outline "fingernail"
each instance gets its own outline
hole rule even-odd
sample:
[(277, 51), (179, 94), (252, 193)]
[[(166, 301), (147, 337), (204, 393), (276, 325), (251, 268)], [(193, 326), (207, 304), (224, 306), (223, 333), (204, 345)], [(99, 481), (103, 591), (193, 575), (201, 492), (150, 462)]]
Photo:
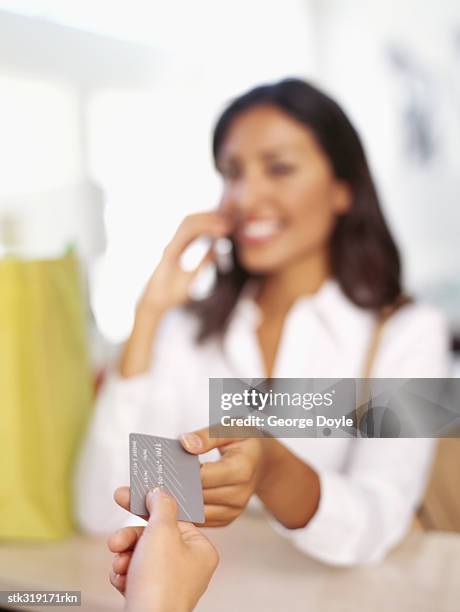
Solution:
[(159, 486), (154, 488), (154, 489), (147, 492), (146, 500), (146, 504), (148, 508), (154, 507), (153, 506), (153, 505), (155, 498), (158, 494), (160, 490)]
[(192, 451), (196, 451), (201, 449), (203, 445), (201, 438), (197, 434), (193, 433), (181, 434), (181, 439), (184, 445), (188, 450)]
[(156, 497), (166, 497), (167, 495), (166, 491), (161, 487), (156, 486), (158, 487), (155, 487), (151, 490), (147, 492), (147, 496), (149, 503), (153, 503)]

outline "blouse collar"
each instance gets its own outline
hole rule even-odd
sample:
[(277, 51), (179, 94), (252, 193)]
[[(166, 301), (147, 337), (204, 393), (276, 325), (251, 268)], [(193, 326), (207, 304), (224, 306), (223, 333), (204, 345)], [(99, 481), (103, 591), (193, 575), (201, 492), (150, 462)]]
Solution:
[[(325, 280), (317, 291), (310, 295), (303, 295), (296, 299), (288, 314), (289, 317), (293, 312), (306, 307), (313, 309), (324, 316), (332, 309), (337, 313), (337, 309), (350, 311), (361, 310), (350, 301), (345, 295), (336, 279), (330, 277)], [(263, 318), (263, 314), (255, 299), (257, 294), (258, 282), (254, 280), (249, 280), (244, 287), (242, 291), (239, 299), (235, 307), (232, 319), (241, 319), (257, 328)]]
[[(305, 317), (312, 318), (337, 349), (355, 344), (360, 341), (360, 337), (371, 328), (376, 316), (370, 311), (357, 306), (346, 296), (335, 277), (328, 277), (314, 294), (301, 296), (296, 300), (287, 314), (285, 325), (293, 320), (301, 320)], [(246, 284), (241, 293), (237, 303), (231, 316), (230, 322), (224, 337), (224, 348), (232, 353), (236, 351), (241, 355), (244, 344), (243, 338), (254, 334), (263, 318), (263, 314), (255, 299), (257, 292), (258, 281), (250, 280)]]

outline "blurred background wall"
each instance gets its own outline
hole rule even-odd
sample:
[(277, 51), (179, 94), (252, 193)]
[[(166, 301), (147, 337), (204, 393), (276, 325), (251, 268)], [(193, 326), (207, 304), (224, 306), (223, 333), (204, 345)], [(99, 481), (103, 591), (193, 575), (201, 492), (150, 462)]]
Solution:
[(302, 76), (320, 85), (343, 105), (362, 135), (382, 195), (385, 209), (403, 251), (407, 286), (411, 291), (442, 306), (449, 315), (453, 332), (460, 332), (460, 4), (453, 0), (420, 2), (379, 0), (287, 0), (280, 2), (229, 0), (188, 2), (184, 0), (113, 2), (106, 0), (0, 0), (0, 246), (13, 225), (25, 253), (50, 257), (70, 242), (75, 243), (88, 265), (90, 297), (99, 329), (107, 340), (119, 343), (130, 329), (135, 301), (179, 220), (189, 212), (214, 207), (219, 193), (219, 182), (212, 168), (209, 139), (214, 121), (227, 99), (263, 81), (289, 76)]

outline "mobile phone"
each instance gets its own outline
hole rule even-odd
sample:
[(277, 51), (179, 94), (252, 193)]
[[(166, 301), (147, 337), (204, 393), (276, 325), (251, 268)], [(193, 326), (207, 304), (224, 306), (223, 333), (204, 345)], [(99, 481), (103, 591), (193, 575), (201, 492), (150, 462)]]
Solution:
[(219, 238), (213, 242), (213, 250), (215, 257), (216, 266), (220, 274), (228, 274), (233, 268), (233, 259), (232, 255), (233, 245), (230, 239), (225, 237), (223, 238)]

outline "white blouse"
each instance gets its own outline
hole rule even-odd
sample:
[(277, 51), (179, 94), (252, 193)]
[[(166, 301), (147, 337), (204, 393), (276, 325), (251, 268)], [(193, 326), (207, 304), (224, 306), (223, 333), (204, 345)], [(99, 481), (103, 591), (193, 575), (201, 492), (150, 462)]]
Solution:
[[(160, 325), (153, 349), (151, 370), (125, 380), (111, 373), (102, 389), (81, 452), (75, 479), (77, 519), (84, 530), (106, 534), (126, 523), (127, 512), (116, 506), (112, 496), (115, 487), (129, 483), (128, 433), (135, 432), (174, 437), (182, 433), (208, 426), (208, 377), (264, 378), (266, 374), (256, 332), (262, 314), (247, 290), (236, 305), (224, 338), (209, 340), (202, 345), (195, 344), (197, 319), (181, 308), (168, 313)], [(305, 553), (330, 564), (347, 565), (378, 562), (403, 536), (422, 497), (432, 459), (435, 442), (429, 439), (289, 439), (282, 442), (293, 452), (316, 470), (320, 479), (321, 494), (318, 510), (306, 527), (288, 530), (272, 519), (273, 525)], [(329, 279), (315, 295), (298, 298), (286, 317), (272, 377), (361, 377), (375, 318), (371, 312), (355, 306), (344, 294), (335, 280)], [(447, 377), (450, 373), (447, 325), (440, 313), (430, 305), (410, 304), (399, 311), (386, 323), (372, 373), (373, 377)], [(201, 460), (215, 460), (220, 456), (216, 450), (202, 456)]]

